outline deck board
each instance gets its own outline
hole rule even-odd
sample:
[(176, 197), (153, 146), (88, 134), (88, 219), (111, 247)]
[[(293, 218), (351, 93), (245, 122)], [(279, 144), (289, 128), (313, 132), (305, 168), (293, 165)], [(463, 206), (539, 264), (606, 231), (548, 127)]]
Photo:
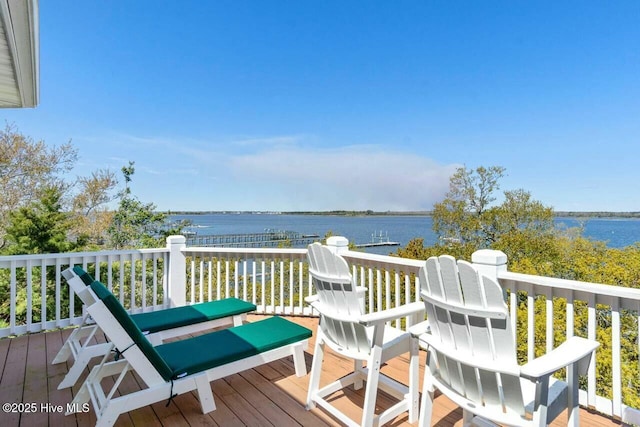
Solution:
[[(117, 426), (313, 426), (339, 426), (338, 421), (321, 409), (305, 410), (308, 376), (300, 378), (295, 376), (292, 358), (287, 358), (212, 382), (217, 409), (209, 414), (202, 414), (196, 393), (192, 392), (174, 398), (167, 407), (165, 400), (118, 417)], [(14, 402), (44, 404), (61, 405), (65, 408), (81, 385), (65, 390), (57, 390), (57, 386), (68, 370), (69, 362), (51, 366), (51, 361), (72, 330), (67, 329), (12, 338), (0, 339), (0, 403)], [(0, 426), (91, 426), (95, 424), (95, 415), (92, 408), (90, 412), (66, 416), (62, 413), (38, 411), (32, 414), (20, 414), (0, 412)], [(434, 425), (441, 427), (461, 426), (463, 412), (444, 396), (435, 398)], [(333, 397), (337, 406), (354, 418), (359, 418), (363, 399), (363, 391), (348, 390), (336, 393)], [(352, 362), (329, 352), (320, 384), (326, 384), (330, 379), (344, 375), (350, 371)], [(400, 357), (383, 367), (383, 372), (406, 383), (408, 365), (406, 357)], [(606, 417), (581, 409), (581, 425), (589, 427), (621, 425)], [(123, 393), (138, 390), (143, 386), (141, 378), (129, 373), (121, 385)], [(315, 331), (318, 322), (316, 318), (289, 317), (294, 321)], [(392, 404), (394, 400), (382, 392), (377, 401), (377, 411)], [(391, 422), (394, 427), (410, 426), (405, 413)], [(312, 364), (313, 337), (304, 357), (309, 371)], [(564, 413), (553, 425), (567, 425)], [(249, 316), (249, 321), (257, 320), (262, 316)], [(424, 364), (425, 354), (421, 353), (421, 368)], [(96, 341), (104, 341), (104, 336), (96, 336)], [(99, 363), (100, 359), (95, 357), (91, 365)], [(81, 381), (88, 375), (88, 368), (82, 375)], [(113, 380), (106, 379), (104, 384), (112, 384)]]

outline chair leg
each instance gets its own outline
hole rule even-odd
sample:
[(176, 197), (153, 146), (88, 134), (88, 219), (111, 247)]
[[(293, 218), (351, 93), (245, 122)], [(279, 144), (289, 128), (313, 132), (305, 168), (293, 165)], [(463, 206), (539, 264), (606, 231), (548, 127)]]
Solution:
[(423, 388), (420, 406), (419, 422), (418, 423), (419, 427), (429, 427), (431, 423), (433, 408), (434, 394), (434, 390), (431, 384), (430, 377), (428, 362), (425, 368), (423, 383)]
[(375, 415), (375, 411), (377, 392), (381, 366), (382, 350), (380, 346), (375, 346), (372, 350), (371, 355), (367, 363), (368, 372), (363, 411), (361, 426), (366, 427), (372, 426)]
[(314, 397), (317, 393), (319, 388), (322, 365), (324, 354), (324, 344), (320, 335), (316, 339), (310, 377), (309, 384), (306, 408), (309, 410), (315, 408), (315, 404)]
[(568, 419), (567, 426), (578, 427), (579, 425), (579, 407), (578, 384), (578, 364), (576, 363), (567, 366), (567, 380), (568, 388), (567, 393), (568, 403), (567, 401)]
[(412, 338), (411, 343), (409, 374), (409, 406), (408, 423), (414, 423), (418, 417), (419, 381), (419, 347), (417, 338)]
[[(354, 372), (360, 373), (363, 372), (363, 366), (364, 368), (363, 361), (361, 360), (355, 359), (354, 362)], [(354, 380), (353, 386), (355, 390), (359, 390), (363, 387), (364, 383), (364, 381), (360, 375), (355, 381)]]

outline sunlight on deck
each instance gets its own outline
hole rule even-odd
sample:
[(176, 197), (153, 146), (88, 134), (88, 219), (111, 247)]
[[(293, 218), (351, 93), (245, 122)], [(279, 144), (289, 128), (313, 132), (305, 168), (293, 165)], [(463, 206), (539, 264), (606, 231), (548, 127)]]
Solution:
[[(172, 426), (176, 425), (265, 426), (299, 425), (306, 426), (340, 426), (338, 422), (319, 408), (309, 412), (304, 407), (309, 375), (298, 379), (294, 374), (293, 360), (288, 358), (215, 381), (211, 384), (218, 409), (208, 414), (202, 414), (195, 392), (176, 397), (167, 407), (165, 401), (124, 414), (117, 420), (116, 426)], [(71, 331), (66, 329), (0, 340), (0, 366), (2, 370), (0, 381), (0, 399), (1, 403), (30, 404), (31, 412), (3, 411), (0, 415), (0, 426), (93, 426), (96, 420), (92, 407), (87, 413), (65, 416), (66, 406), (80, 387), (80, 382), (72, 389), (56, 390), (68, 368), (68, 364), (50, 365), (51, 361)], [(435, 426), (462, 426), (462, 411), (444, 396), (437, 396), (434, 411)], [(348, 415), (358, 419), (363, 400), (363, 390), (350, 390), (335, 394), (335, 403)], [(387, 374), (400, 380), (406, 379), (407, 359), (401, 356), (382, 368)], [(330, 362), (325, 364), (333, 371), (326, 377), (343, 375), (351, 371), (350, 362), (329, 352)], [(581, 426), (605, 426), (621, 424), (583, 409), (581, 413)], [(140, 389), (140, 379), (134, 375), (128, 375), (122, 386), (123, 391)], [(317, 325), (317, 318), (290, 317), (288, 318), (315, 331)], [(376, 411), (390, 406), (394, 402), (385, 393), (379, 393)], [(405, 413), (388, 425), (410, 426)], [(311, 365), (313, 344), (313, 338), (305, 356), (309, 370)], [(554, 426), (566, 425), (566, 414), (554, 421)], [(425, 355), (422, 351), (420, 366), (424, 366)], [(251, 315), (248, 320), (255, 320), (263, 316)], [(97, 357), (92, 363), (100, 362)], [(89, 373), (87, 369), (82, 379)]]

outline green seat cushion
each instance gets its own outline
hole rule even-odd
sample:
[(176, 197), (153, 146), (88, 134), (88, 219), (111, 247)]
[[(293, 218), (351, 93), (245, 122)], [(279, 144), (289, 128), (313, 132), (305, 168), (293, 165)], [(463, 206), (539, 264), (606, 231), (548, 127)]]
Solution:
[(74, 273), (80, 277), (81, 279), (85, 284), (87, 286), (91, 285), (94, 281), (95, 279), (87, 272), (82, 268), (79, 266), (74, 266), (73, 269)]
[(235, 298), (228, 298), (222, 300), (196, 304), (187, 306), (171, 308), (147, 313), (133, 314), (131, 318), (143, 333), (151, 333), (199, 323), (241, 314), (256, 310), (256, 306), (248, 302)]
[(175, 342), (160, 345), (154, 348), (174, 373), (172, 377), (176, 378), (203, 371), (283, 346), (307, 339), (312, 335), (311, 330), (280, 317), (273, 317), (263, 320), (246, 324)]
[[(90, 285), (95, 295), (100, 299), (133, 341), (165, 380), (170, 380), (173, 375), (173, 371), (165, 362), (134, 322), (115, 296), (99, 281), (95, 281)], [(99, 326), (109, 335), (109, 325), (100, 324)], [(117, 348), (120, 352), (125, 353), (128, 348)]]

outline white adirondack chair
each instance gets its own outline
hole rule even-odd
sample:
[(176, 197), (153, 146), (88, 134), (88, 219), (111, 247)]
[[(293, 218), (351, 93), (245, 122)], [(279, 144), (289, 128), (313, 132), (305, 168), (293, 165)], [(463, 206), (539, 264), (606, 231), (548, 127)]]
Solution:
[[(542, 426), (548, 424), (567, 407), (569, 425), (579, 426), (578, 387), (578, 366), (585, 368), (599, 343), (579, 337), (571, 337), (553, 351), (522, 366), (517, 364), (516, 345), (502, 288), (493, 280), (479, 274), (472, 264), (446, 256), (428, 258), (420, 272), (421, 294), (426, 309), (430, 330), (419, 335), (420, 345), (429, 350), (421, 405), (420, 426), (430, 426), (433, 403), (433, 392), (438, 389), (463, 409), (463, 425), (485, 425)], [(567, 367), (567, 383), (550, 376), (563, 367)]]
[[(362, 292), (353, 282), (346, 261), (327, 247), (316, 243), (308, 246), (309, 268), (317, 294), (306, 299), (320, 314), (320, 321), (317, 333), (306, 407), (311, 410), (317, 403), (348, 426), (363, 426), (382, 425), (404, 412), (409, 411), (409, 422), (416, 422), (418, 414), (418, 372), (419, 366), (417, 341), (411, 334), (387, 325), (389, 321), (407, 316), (424, 318), (424, 307), (422, 303), (415, 303), (365, 315), (360, 299)], [(352, 384), (356, 390), (362, 388), (363, 380), (367, 380), (361, 424), (355, 422), (327, 401), (325, 397)], [(341, 355), (354, 360), (354, 372), (319, 389), (325, 345)], [(379, 372), (384, 361), (408, 352), (410, 353), (409, 386), (399, 383)], [(376, 416), (374, 412), (378, 388), (399, 399), (399, 402)]]

